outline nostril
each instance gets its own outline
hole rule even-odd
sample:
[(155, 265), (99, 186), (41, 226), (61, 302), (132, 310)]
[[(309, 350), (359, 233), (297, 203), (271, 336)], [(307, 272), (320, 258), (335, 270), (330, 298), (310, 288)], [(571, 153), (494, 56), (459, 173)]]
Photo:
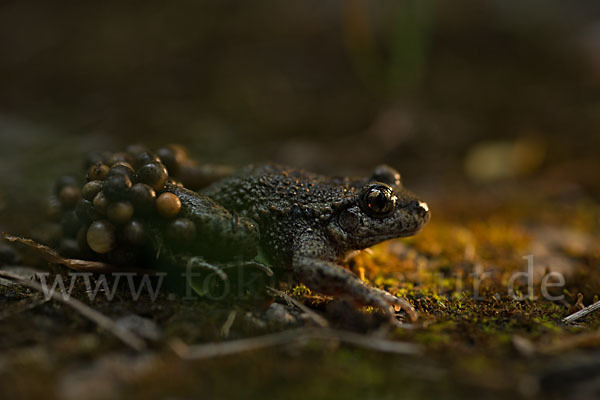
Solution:
[(415, 212), (423, 216), (427, 214), (429, 212), (429, 208), (427, 203), (426, 202), (418, 201), (414, 201), (410, 203), (409, 207)]

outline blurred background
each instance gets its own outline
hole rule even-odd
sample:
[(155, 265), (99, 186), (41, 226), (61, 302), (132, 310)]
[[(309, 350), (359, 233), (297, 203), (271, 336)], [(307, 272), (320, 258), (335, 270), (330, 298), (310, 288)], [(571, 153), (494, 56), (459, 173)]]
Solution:
[(600, 116), (600, 3), (594, 1), (531, 0), (515, 2), (499, 0), (436, 1), (432, 0), (236, 2), (156, 1), (49, 2), (40, 0), (0, 1), (0, 229), (21, 232), (40, 217), (40, 207), (57, 175), (79, 170), (85, 151), (120, 149), (134, 141), (156, 146), (172, 142), (183, 143), (198, 160), (238, 165), (269, 160), (332, 174), (363, 174), (379, 163), (386, 162), (401, 170), (407, 185), (443, 205), (458, 188), (479, 189), (535, 177), (552, 186), (566, 184), (572, 191), (598, 200)]

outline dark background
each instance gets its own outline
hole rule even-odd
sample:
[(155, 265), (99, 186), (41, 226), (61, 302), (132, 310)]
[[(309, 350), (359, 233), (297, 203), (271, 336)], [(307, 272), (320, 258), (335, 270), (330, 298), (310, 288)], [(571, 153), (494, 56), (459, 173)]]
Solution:
[(120, 149), (135, 141), (157, 146), (168, 142), (182, 142), (198, 160), (238, 165), (269, 160), (336, 174), (364, 173), (381, 161), (400, 168), (408, 185), (438, 198), (455, 185), (489, 183), (548, 173), (551, 179), (571, 179), (597, 196), (597, 155), (600, 130), (600, 8), (595, 0), (570, 2), (543, 0), (508, 2), (499, 0), (451, 2), (435, 1), (354, 1), (216, 2), (111, 1), (95, 2), (1, 1), (0, 6), (0, 191), (1, 229), (23, 230), (24, 220), (39, 218), (37, 206), (58, 175), (79, 169), (83, 153), (95, 149)]

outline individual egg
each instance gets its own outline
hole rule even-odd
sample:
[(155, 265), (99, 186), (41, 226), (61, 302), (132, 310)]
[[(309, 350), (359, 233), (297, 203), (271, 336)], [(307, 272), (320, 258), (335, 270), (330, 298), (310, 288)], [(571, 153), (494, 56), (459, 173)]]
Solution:
[(171, 145), (161, 148), (156, 151), (157, 156), (159, 157), (161, 161), (166, 167), (170, 174), (177, 175), (180, 169), (181, 165), (187, 158), (187, 154), (183, 148), (183, 147), (175, 145)]
[(46, 215), (49, 220), (53, 222), (59, 222), (62, 216), (63, 209), (61, 203), (56, 196), (49, 196), (46, 206)]
[(152, 163), (160, 162), (160, 158), (157, 157), (154, 153), (147, 151), (146, 151), (139, 154), (135, 157), (133, 165), (138, 169), (144, 165)]
[(87, 153), (84, 157), (83, 164), (84, 169), (87, 170), (95, 164), (99, 163), (102, 164), (105, 157), (104, 156), (101, 152), (89, 152), (91, 153)]
[(111, 168), (113, 168), (117, 166), (122, 166), (133, 171), (133, 167), (131, 163), (126, 161), (119, 161), (111, 165)]
[(45, 223), (47, 224), (42, 224), (33, 229), (32, 230), (31, 235), (34, 240), (42, 244), (50, 247), (54, 247), (58, 246), (61, 238), (64, 237), (62, 228), (61, 224), (57, 223)]
[(91, 251), (87, 242), (87, 233), (89, 226), (85, 225), (87, 226), (82, 226), (77, 233), (76, 238), (79, 248), (84, 255), (88, 255)]
[(81, 221), (73, 210), (69, 210), (64, 213), (61, 219), (61, 225), (64, 235), (74, 237), (81, 226), (82, 225)]
[(166, 218), (172, 218), (178, 215), (181, 209), (181, 202), (179, 198), (174, 194), (169, 192), (165, 192), (158, 197), (156, 201), (156, 206), (158, 213), (162, 216)]
[(194, 242), (197, 233), (195, 224), (190, 219), (184, 218), (178, 218), (169, 223), (167, 230), (167, 237), (171, 242), (185, 246), (189, 245)]
[(88, 181), (92, 181), (96, 180), (101, 181), (105, 179), (110, 169), (107, 165), (100, 162), (93, 164), (88, 170), (87, 177)]
[(110, 221), (116, 224), (123, 224), (129, 221), (133, 215), (134, 210), (132, 204), (126, 201), (121, 201), (112, 203), (108, 206), (106, 214)]
[(60, 202), (64, 207), (68, 208), (72, 208), (77, 202), (81, 196), (81, 191), (79, 187), (73, 185), (69, 185), (61, 188), (58, 194), (58, 198)]
[(146, 240), (146, 231), (143, 225), (140, 221), (135, 220), (131, 220), (124, 226), (121, 232), (121, 236), (124, 242), (136, 246), (140, 246), (144, 244)]
[(163, 164), (158, 162), (146, 164), (139, 168), (137, 174), (139, 181), (148, 185), (155, 190), (159, 190), (163, 188), (166, 182), (168, 177), (168, 173), (166, 168)]
[(101, 191), (93, 198), (93, 203), (95, 210), (101, 214), (105, 214), (107, 210), (109, 204), (109, 200), (108, 199), (105, 195), (103, 191)]
[(78, 217), (80, 221), (87, 222), (91, 220), (99, 218), (100, 214), (96, 211), (92, 202), (83, 198), (81, 198), (77, 203), (75, 208), (75, 212)]
[(78, 179), (72, 176), (68, 175), (60, 177), (55, 183), (54, 192), (57, 196), (63, 188), (68, 186), (77, 187), (81, 184), (80, 183)]
[(103, 185), (102, 181), (98, 180), (93, 180), (88, 182), (82, 187), (81, 192), (83, 198), (87, 200), (93, 201), (94, 197), (102, 190)]
[(143, 183), (137, 183), (133, 185), (129, 192), (129, 198), (135, 207), (136, 213), (147, 214), (153, 211), (155, 207), (156, 194), (154, 190), (149, 186)]
[(92, 223), (88, 229), (86, 236), (89, 247), (95, 252), (100, 254), (104, 254), (109, 252), (115, 248), (116, 239), (114, 226), (108, 221), (104, 220), (100, 220)]
[(117, 152), (112, 154), (108, 157), (108, 158), (106, 162), (107, 164), (112, 166), (116, 163), (121, 162), (128, 162), (131, 160), (131, 156), (128, 154), (124, 152)]
[(133, 168), (129, 163), (121, 161), (116, 163), (112, 165), (108, 173), (107, 177), (108, 177), (119, 174), (123, 175), (127, 175), (131, 180), (134, 180), (135, 176), (135, 172)]
[(58, 250), (59, 254), (67, 258), (79, 258), (82, 256), (82, 252), (80, 248), (77, 240), (73, 238), (62, 238), (59, 243)]
[(135, 158), (136, 157), (140, 154), (148, 151), (148, 149), (145, 145), (137, 143), (136, 144), (132, 144), (128, 146), (127, 145), (126, 151), (128, 154)]
[(126, 198), (129, 190), (132, 186), (132, 182), (128, 175), (116, 174), (107, 177), (103, 184), (103, 191), (106, 197), (110, 200), (118, 200)]

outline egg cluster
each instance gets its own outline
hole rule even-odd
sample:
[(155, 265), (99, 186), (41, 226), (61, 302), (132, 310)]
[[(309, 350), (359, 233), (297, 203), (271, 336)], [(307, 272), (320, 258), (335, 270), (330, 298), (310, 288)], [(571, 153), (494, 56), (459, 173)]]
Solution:
[(91, 154), (86, 161), (86, 178), (84, 183), (74, 177), (64, 176), (56, 182), (54, 195), (49, 200), (48, 217), (60, 225), (60, 238), (57, 242), (58, 252), (67, 257), (101, 259), (117, 265), (140, 262), (139, 254), (148, 254), (148, 247), (157, 246), (150, 232), (165, 232), (166, 239), (181, 245), (191, 244), (196, 236), (196, 227), (190, 219), (179, 217), (183, 205), (177, 195), (167, 190), (169, 185), (176, 185), (175, 178), (182, 165), (188, 161), (184, 150), (177, 146), (168, 146), (152, 152), (141, 146), (130, 146), (126, 152)]

